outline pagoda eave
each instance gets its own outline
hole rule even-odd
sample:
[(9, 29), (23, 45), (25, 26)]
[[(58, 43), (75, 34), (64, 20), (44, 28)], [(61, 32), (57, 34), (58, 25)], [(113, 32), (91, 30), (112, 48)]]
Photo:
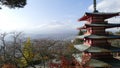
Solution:
[(115, 53), (116, 52), (120, 52), (120, 48), (119, 48), (112, 46), (108, 47), (110, 48), (101, 47), (93, 46), (81, 44), (77, 45), (74, 45), (75, 48), (82, 52), (85, 51), (83, 52), (90, 53), (99, 53), (104, 52), (105, 53), (109, 52), (110, 54), (110, 52)]
[(88, 19), (89, 18), (91, 17), (89, 16), (84, 15), (82, 18), (78, 19), (78, 21), (84, 21)]
[(109, 40), (120, 39), (120, 38), (85, 38), (86, 39), (97, 40), (104, 40), (104, 39), (108, 40), (109, 39)]
[(111, 66), (111, 65), (102, 61), (94, 59), (92, 59), (86, 63), (86, 67), (90, 67), (99, 68), (107, 68), (105, 67), (110, 68)]
[(103, 53), (107, 52), (111, 52), (111, 51), (103, 48), (97, 47), (89, 46), (82, 44), (78, 45), (74, 45), (74, 47), (80, 51), (82, 51), (92, 53), (98, 53), (105, 52)]

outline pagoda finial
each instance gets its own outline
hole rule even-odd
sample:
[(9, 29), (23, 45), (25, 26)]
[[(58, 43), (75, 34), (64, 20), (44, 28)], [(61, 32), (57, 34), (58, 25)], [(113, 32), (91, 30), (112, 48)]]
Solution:
[(94, 2), (93, 5), (94, 3), (93, 9), (94, 7), (94, 11), (92, 12), (98, 12), (98, 10), (96, 10), (96, 0), (92, 1)]

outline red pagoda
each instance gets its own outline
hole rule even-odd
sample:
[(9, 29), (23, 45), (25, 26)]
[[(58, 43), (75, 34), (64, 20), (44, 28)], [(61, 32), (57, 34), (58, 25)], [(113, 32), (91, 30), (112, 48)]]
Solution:
[(76, 38), (80, 40), (83, 40), (84, 41), (83, 44), (76, 44), (73, 46), (81, 52), (82, 53), (77, 54), (73, 54), (74, 57), (76, 61), (77, 62), (80, 64), (78, 65), (77, 63), (76, 67), (81, 68), (81, 67), (78, 66), (82, 66), (82, 68), (117, 68), (117, 67), (120, 68), (120, 60), (116, 59), (113, 57), (113, 53), (118, 53), (120, 52), (120, 48), (115, 47), (111, 45), (108, 41), (109, 40), (116, 39), (120, 39), (120, 36), (118, 35), (112, 35), (106, 32), (105, 30), (111, 28), (116, 27), (120, 27), (120, 24), (108, 23), (108, 21), (106, 21), (106, 19), (111, 18), (115, 16), (119, 16), (120, 14), (120, 13), (108, 13), (98, 12), (96, 9), (96, 0), (94, 0), (94, 11), (90, 13), (88, 12), (87, 11), (83, 17), (78, 20), (81, 21), (87, 21), (83, 27), (79, 28), (81, 30), (83, 29), (87, 31), (83, 34), (85, 35), (77, 36)]

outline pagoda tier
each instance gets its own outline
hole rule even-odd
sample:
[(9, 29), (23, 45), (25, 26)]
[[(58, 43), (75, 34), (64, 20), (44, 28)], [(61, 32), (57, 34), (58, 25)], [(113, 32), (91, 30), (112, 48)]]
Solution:
[(119, 11), (118, 13), (102, 13), (98, 12), (94, 13), (90, 13), (86, 12), (84, 16), (77, 21), (86, 21), (99, 22), (103, 22), (104, 20), (105, 19), (106, 19), (116, 16), (120, 15)]

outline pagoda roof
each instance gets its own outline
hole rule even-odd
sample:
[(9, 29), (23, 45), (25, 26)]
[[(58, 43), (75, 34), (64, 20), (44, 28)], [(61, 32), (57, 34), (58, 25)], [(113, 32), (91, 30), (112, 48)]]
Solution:
[(100, 24), (96, 23), (94, 24), (86, 24), (83, 26), (79, 28), (77, 28), (78, 30), (85, 29), (88, 27), (104, 27), (109, 28), (116, 27), (120, 27), (120, 24), (106, 23), (108, 24), (102, 24), (98, 23)]
[(72, 55), (77, 61), (81, 63), (82, 61), (82, 53), (78, 53), (80, 54), (72, 54)]
[(95, 53), (98, 52), (96, 53), (101, 52), (120, 52), (120, 48), (116, 47), (110, 46), (106, 48), (94, 46), (90, 46), (82, 44), (78, 44), (80, 45), (74, 45), (75, 48), (82, 52), (84, 51), (85, 52)]
[(93, 67), (111, 67), (111, 65), (102, 61), (94, 59), (92, 59), (86, 63), (86, 66)]
[(85, 31), (87, 27), (85, 25), (83, 26), (76, 29), (78, 30), (85, 29)]
[(95, 23), (97, 24), (85, 24), (85, 26), (96, 27), (109, 27), (107, 28), (112, 27), (120, 27), (120, 24), (111, 24), (113, 23), (105, 24), (99, 24)]
[(98, 52), (111, 52), (111, 51), (103, 48), (97, 47), (89, 46), (82, 44), (78, 45), (74, 45), (74, 47), (80, 51), (88, 52), (92, 53), (93, 51), (93, 53)]
[(76, 38), (81, 39), (85, 39), (83, 38), (90, 39), (120, 39), (120, 35), (82, 35), (80, 36), (76, 36)]
[(120, 48), (118, 47), (111, 46), (104, 48), (107, 49), (113, 52), (120, 52)]
[(96, 16), (103, 16), (104, 18), (105, 19), (110, 18), (114, 16), (118, 16), (120, 13), (119, 12), (115, 13), (104, 13), (100, 12), (102, 13), (98, 12), (94, 12), (92, 13), (86, 12), (84, 16), (77, 21), (82, 21), (86, 20), (91, 17)]
[(109, 64), (113, 66), (111, 67), (120, 67), (120, 60), (119, 60), (115, 58), (108, 59), (106, 58), (102, 58), (97, 60), (105, 61), (104, 62)]
[[(85, 65), (91, 67), (110, 67), (112, 65), (109, 65), (109, 64), (99, 60), (94, 59), (90, 59)], [(73, 54), (73, 56), (77, 61), (77, 62), (81, 63), (82, 61), (82, 54)]]

